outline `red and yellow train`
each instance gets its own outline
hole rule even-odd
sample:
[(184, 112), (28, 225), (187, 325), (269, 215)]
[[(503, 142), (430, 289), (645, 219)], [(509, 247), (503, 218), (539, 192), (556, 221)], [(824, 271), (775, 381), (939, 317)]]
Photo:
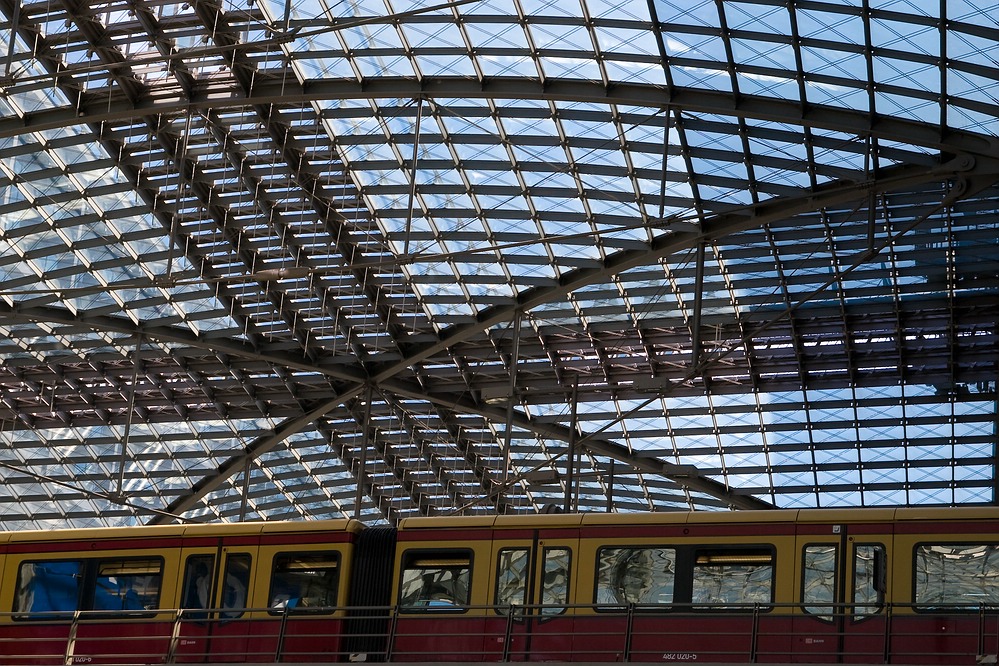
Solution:
[(0, 664), (365, 661), (698, 661), (740, 663), (992, 663), (999, 652), (999, 508), (933, 508), (700, 513), (606, 514), (424, 518), (404, 520), (399, 528), (369, 527), (347, 520), (0, 533)]

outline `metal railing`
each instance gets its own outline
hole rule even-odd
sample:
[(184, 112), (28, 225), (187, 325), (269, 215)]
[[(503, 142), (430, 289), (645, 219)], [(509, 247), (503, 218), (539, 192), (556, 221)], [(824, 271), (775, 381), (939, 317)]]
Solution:
[(999, 607), (939, 606), (930, 611), (897, 604), (858, 611), (858, 606), (765, 604), (681, 605), (663, 606), (544, 606), (409, 608), (351, 608), (184, 610), (0, 614), (0, 664), (50, 666), (246, 662), (250, 663), (384, 661), (398, 662), (445, 661), (478, 662), (562, 661), (619, 662), (836, 663), (972, 664), (976, 662), (993, 663), (999, 650)]

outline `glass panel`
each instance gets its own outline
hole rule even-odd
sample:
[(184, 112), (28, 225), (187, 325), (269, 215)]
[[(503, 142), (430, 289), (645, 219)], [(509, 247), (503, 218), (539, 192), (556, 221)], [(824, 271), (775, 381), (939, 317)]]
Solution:
[(148, 610), (158, 608), (163, 575), (163, 563), (160, 558), (146, 559), (106, 560), (98, 563), (93, 597), (91, 607), (95, 610)]
[(181, 609), (209, 609), (211, 601), (211, 586), (212, 572), (214, 565), (214, 557), (210, 555), (197, 555), (188, 557), (185, 568), (184, 581), (182, 589)]
[(429, 608), (438, 611), (453, 609), (469, 604), (470, 584), (470, 557), (467, 551), (451, 551), (423, 552), (407, 552), (404, 557), (400, 597), (400, 606), (407, 609)]
[[(835, 601), (835, 579), (837, 555), (837, 545), (813, 545), (805, 547), (802, 588), (802, 602), (806, 613), (818, 615), (823, 619), (831, 621), (834, 610), (832, 605)], [(814, 605), (824, 603), (830, 605)]]
[(886, 561), (884, 547), (879, 545), (857, 545), (854, 551), (854, 580), (853, 591), (854, 615), (859, 616), (874, 615), (878, 613), (883, 600), (882, 593), (884, 583), (878, 580), (883, 574), (883, 567), (879, 567), (877, 563)]
[(82, 561), (59, 561), (55, 562), (25, 562), (20, 566), (14, 612), (70, 612), (78, 609), (80, 583), (82, 576)]
[(556, 615), (565, 611), (564, 605), (568, 603), (568, 594), (571, 552), (568, 548), (545, 548), (544, 553), (544, 575), (542, 583), (541, 605), (546, 606), (562, 606), (541, 609), (541, 615)]
[(235, 554), (228, 557), (226, 561), (226, 569), (224, 578), (221, 602), (221, 608), (228, 610), (220, 615), (224, 618), (235, 618), (241, 616), (247, 605), (247, 592), (249, 588), (251, 566), (251, 558), (249, 554)]
[(762, 548), (743, 551), (730, 551), (702, 552), (697, 555), (693, 570), (692, 603), (712, 608), (718, 608), (730, 604), (768, 603), (772, 601), (773, 559), (772, 553)]
[(303, 554), (282, 553), (275, 556), (269, 598), (269, 607), (274, 608), (294, 609), (299, 611), (332, 607), (336, 605), (338, 575), (339, 553), (331, 551), (326, 552)]
[(922, 606), (948, 605), (953, 604), (976, 608), (980, 604), (999, 604), (999, 586), (994, 585), (999, 576), (999, 545), (942, 545), (920, 545), (915, 550), (916, 603)]
[(676, 554), (675, 549), (660, 547), (628, 547), (624, 548), (601, 548), (598, 553), (596, 605), (655, 604), (672, 604), (674, 590)]
[(505, 614), (510, 606), (521, 606), (527, 604), (527, 582), (529, 574), (530, 551), (526, 548), (510, 548), (501, 550), (498, 555), (497, 566), (497, 579), (495, 595), (495, 602), (498, 612)]

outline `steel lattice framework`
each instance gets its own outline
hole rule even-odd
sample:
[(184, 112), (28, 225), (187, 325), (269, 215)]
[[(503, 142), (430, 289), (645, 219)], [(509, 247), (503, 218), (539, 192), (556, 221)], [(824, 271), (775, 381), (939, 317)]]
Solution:
[(995, 502), (999, 299), (999, 19), (993, 0), (463, 0), (436, 4), (374, 0), (151, 0), (0, 2), (6, 58), (0, 76), (0, 476), (0, 528), (351, 516), (373, 521), (459, 512), (620, 511), (908, 504), (969, 504)]

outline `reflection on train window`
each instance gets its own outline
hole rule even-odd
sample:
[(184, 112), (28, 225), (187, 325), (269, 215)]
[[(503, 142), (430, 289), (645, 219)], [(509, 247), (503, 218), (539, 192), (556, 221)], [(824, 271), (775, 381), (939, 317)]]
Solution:
[(240, 617), (247, 607), (247, 592), (249, 588), (251, 568), (251, 558), (249, 554), (230, 554), (227, 559), (223, 581), (221, 602), (220, 606), (225, 611), (221, 613), (221, 618), (230, 619)]
[(430, 551), (423, 550), (404, 552), (400, 588), (399, 604), (402, 609), (409, 612), (428, 610), (436, 612), (464, 612), (469, 602), (471, 566), (471, 553), (466, 550), (450, 550)]
[(805, 546), (803, 556), (802, 598), (803, 608), (806, 613), (819, 616), (823, 620), (829, 621), (833, 619), (835, 596), (837, 549), (836, 545), (821, 544)]
[[(67, 613), (79, 610), (115, 611), (144, 611), (158, 608), (163, 576), (163, 562), (161, 558), (115, 558), (103, 559), (24, 562), (20, 565), (13, 609), (15, 613)], [(37, 619), (52, 619), (52, 614)]]
[(214, 564), (214, 555), (193, 555), (188, 557), (185, 566), (184, 581), (182, 586), (181, 609), (194, 609), (203, 610), (211, 607), (211, 593)]
[(933, 606), (955, 605), (959, 607), (976, 608), (981, 604), (993, 605), (999, 603), (999, 587), (994, 582), (999, 579), (999, 546), (994, 544), (982, 545), (954, 544), (926, 544), (915, 547), (915, 601), (920, 610), (928, 610)]
[(158, 608), (163, 576), (163, 562), (158, 557), (148, 559), (125, 559), (100, 561), (97, 563), (93, 598), (91, 607), (95, 610), (150, 610)]
[(879, 614), (883, 602), (886, 585), (886, 560), (884, 547), (880, 545), (856, 545), (854, 551), (854, 579), (853, 592), (854, 616), (862, 617)]
[(568, 600), (571, 555), (571, 551), (567, 548), (554, 547), (544, 549), (544, 561), (541, 603), (544, 607), (540, 610), (542, 615), (555, 615), (563, 613)]
[(78, 610), (83, 573), (83, 560), (53, 561), (25, 562), (20, 565), (13, 611), (21, 613), (39, 613), (72, 612)]
[(692, 603), (710, 609), (715, 609), (736, 605), (772, 602), (774, 561), (772, 550), (768, 548), (752, 548), (733, 550), (698, 550), (694, 560), (692, 588)]
[(331, 612), (330, 608), (336, 605), (336, 598), (338, 579), (339, 554), (334, 551), (311, 553), (280, 553), (274, 558), (269, 597), (269, 608), (300, 612)]
[(527, 602), (527, 582), (529, 574), (530, 552), (528, 548), (506, 548), (498, 551), (495, 604), (499, 613), (505, 614), (511, 606), (524, 606)]
[(600, 606), (621, 606), (631, 604), (669, 604), (673, 602), (674, 587), (676, 574), (676, 551), (672, 548), (654, 546), (650, 547), (603, 547), (598, 552), (596, 594), (596, 604)]

